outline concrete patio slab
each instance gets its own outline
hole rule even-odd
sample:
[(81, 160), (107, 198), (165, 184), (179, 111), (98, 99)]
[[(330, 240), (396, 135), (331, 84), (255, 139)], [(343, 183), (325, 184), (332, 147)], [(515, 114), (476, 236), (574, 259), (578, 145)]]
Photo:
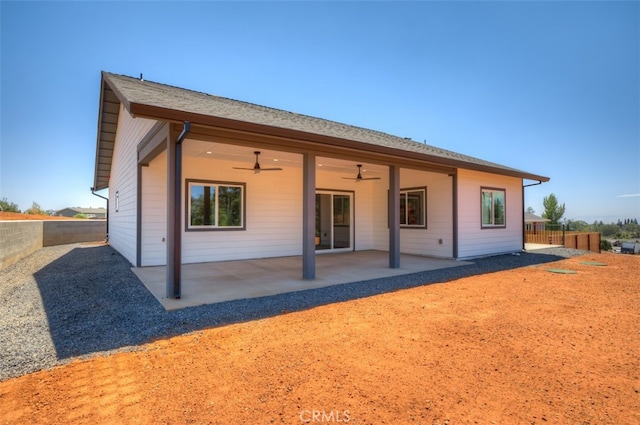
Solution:
[(564, 246), (562, 245), (541, 244), (531, 243), (525, 243), (525, 251), (531, 251), (544, 249), (553, 248), (561, 248)]
[(441, 259), (410, 255), (401, 255), (400, 268), (392, 269), (388, 267), (389, 258), (387, 252), (377, 251), (361, 251), (357, 252), (320, 254), (316, 256), (316, 280), (302, 280), (302, 256), (191, 264), (182, 265), (182, 299), (166, 299), (166, 266), (135, 268), (131, 269), (167, 311), (188, 307), (240, 299), (260, 297), (347, 283), (401, 275), (464, 265), (472, 263), (448, 259)]

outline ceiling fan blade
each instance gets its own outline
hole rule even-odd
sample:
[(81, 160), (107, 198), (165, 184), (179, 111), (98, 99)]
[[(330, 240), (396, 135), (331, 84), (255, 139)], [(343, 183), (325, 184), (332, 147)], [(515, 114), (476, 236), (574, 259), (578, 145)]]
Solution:
[(362, 177), (362, 164), (357, 164), (358, 174), (357, 172), (356, 178), (342, 177), (343, 179), (354, 180), (357, 182), (365, 180), (379, 180), (382, 178), (378, 177)]
[(254, 154), (256, 158), (255, 164), (252, 168), (238, 167), (232, 167), (232, 168), (240, 170), (245, 170), (254, 171), (254, 173), (258, 173), (262, 171), (282, 171), (283, 169), (278, 167), (270, 168), (263, 168), (260, 166), (259, 159), (260, 151), (255, 151)]

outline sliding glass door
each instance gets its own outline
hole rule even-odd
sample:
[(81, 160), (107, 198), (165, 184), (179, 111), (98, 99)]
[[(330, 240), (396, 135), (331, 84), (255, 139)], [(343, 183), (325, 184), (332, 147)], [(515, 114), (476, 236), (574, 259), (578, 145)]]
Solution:
[(346, 192), (316, 191), (316, 223), (315, 227), (316, 233), (316, 251), (322, 251), (353, 250), (353, 193)]

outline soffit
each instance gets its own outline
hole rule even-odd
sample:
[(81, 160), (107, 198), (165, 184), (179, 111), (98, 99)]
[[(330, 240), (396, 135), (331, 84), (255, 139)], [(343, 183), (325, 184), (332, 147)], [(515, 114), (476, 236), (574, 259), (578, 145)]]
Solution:
[(120, 101), (109, 85), (103, 80), (101, 86), (101, 93), (98, 124), (95, 170), (94, 179), (94, 190), (100, 190), (108, 187), (118, 121), (120, 108)]

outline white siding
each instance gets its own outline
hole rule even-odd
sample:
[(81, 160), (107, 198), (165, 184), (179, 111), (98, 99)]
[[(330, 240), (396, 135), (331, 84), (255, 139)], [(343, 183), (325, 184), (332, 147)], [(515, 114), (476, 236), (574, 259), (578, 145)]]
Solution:
[(371, 202), (373, 206), (373, 224), (374, 232), (373, 239), (374, 245), (373, 249), (383, 251), (389, 251), (389, 238), (388, 215), (388, 194), (389, 184), (388, 173), (379, 181), (375, 181), (373, 186)]
[[(514, 177), (502, 176), (466, 170), (458, 170), (458, 198), (459, 258), (466, 258), (520, 251), (523, 245), (522, 179)], [(482, 187), (506, 189), (506, 228), (481, 228), (481, 210), (480, 200)]]
[[(402, 253), (440, 257), (453, 257), (453, 239), (452, 235), (453, 223), (453, 211), (452, 178), (445, 174), (422, 172), (401, 168), (400, 173), (400, 188), (427, 187), (427, 229), (401, 228), (400, 236), (400, 249)], [(442, 238), (442, 245), (438, 242)]]
[[(300, 255), (302, 244), (302, 169), (293, 167), (285, 167), (283, 171), (254, 174), (250, 171), (233, 170), (238, 163), (207, 158), (183, 157), (183, 165), (181, 223), (185, 222), (186, 193), (185, 182), (189, 179), (246, 183), (246, 230), (202, 231), (184, 231), (186, 225), (182, 224), (182, 263), (192, 263)], [(142, 266), (166, 264), (166, 152), (153, 159), (148, 168), (143, 168), (143, 189)]]
[(146, 167), (142, 167), (142, 209), (141, 238), (141, 266), (166, 265), (166, 243), (167, 191), (167, 157), (166, 150), (159, 155)]
[(183, 168), (183, 179), (193, 179), (245, 183), (246, 197), (246, 230), (206, 231), (188, 231), (183, 234), (183, 263), (190, 263), (299, 255), (301, 252), (302, 228), (302, 172), (300, 168), (285, 167), (281, 172), (264, 172), (255, 174), (251, 171), (233, 169), (237, 162), (214, 160), (207, 158), (185, 158)]
[[(400, 189), (427, 187), (427, 228), (400, 228), (400, 253), (438, 257), (451, 258), (453, 254), (453, 235), (452, 178), (446, 174), (443, 174), (400, 168)], [(373, 202), (377, 205), (375, 216), (375, 249), (388, 251), (389, 236), (387, 203), (388, 189), (388, 178), (384, 178), (375, 190)], [(438, 242), (442, 238), (442, 245)]]
[[(185, 157), (183, 161), (183, 191), (187, 179), (246, 183), (246, 230), (204, 231), (185, 231), (183, 224), (183, 263), (190, 263), (302, 255), (302, 168), (284, 166), (284, 171), (255, 174), (249, 171), (233, 170), (237, 162), (211, 158)], [(452, 257), (452, 180), (448, 175), (401, 169), (401, 187), (427, 187), (427, 229), (401, 229), (401, 252), (438, 257)], [(354, 195), (354, 250), (388, 249), (387, 201), (388, 176), (378, 180), (358, 182), (343, 179), (344, 173), (323, 171), (317, 168), (316, 188), (339, 191), (352, 191)], [(163, 265), (166, 260), (166, 154), (163, 153), (142, 169), (142, 266)], [(183, 193), (181, 222), (185, 224), (186, 193)]]
[[(109, 183), (109, 244), (134, 265), (136, 261), (136, 229), (137, 187), (137, 145), (157, 121), (139, 118), (133, 119), (121, 105), (119, 116)], [(119, 208), (116, 213), (116, 192), (119, 196)]]

